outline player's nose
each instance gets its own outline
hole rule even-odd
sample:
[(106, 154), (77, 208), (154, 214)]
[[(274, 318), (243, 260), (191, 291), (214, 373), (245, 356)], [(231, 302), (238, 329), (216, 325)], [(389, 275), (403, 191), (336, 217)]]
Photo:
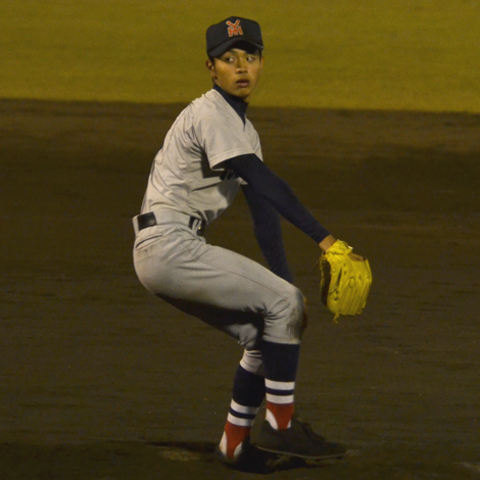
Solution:
[(237, 71), (242, 72), (248, 71), (247, 70), (247, 64), (246, 60), (240, 59), (239, 59), (237, 63)]

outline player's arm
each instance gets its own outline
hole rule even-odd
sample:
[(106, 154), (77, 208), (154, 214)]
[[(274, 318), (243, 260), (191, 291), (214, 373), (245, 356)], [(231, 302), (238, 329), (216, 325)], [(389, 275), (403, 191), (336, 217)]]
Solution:
[(280, 218), (275, 208), (264, 198), (248, 185), (243, 185), (242, 188), (250, 210), (253, 221), (253, 230), (258, 243), (264, 257), (271, 271), (288, 282), (293, 284), (293, 279), (287, 261), (283, 242)]
[(269, 203), (287, 220), (307, 235), (311, 237), (325, 252), (335, 241), (328, 230), (322, 226), (304, 206), (286, 182), (278, 176), (254, 154), (248, 154), (239, 156), (225, 161), (222, 165), (225, 169), (231, 170), (248, 183), (249, 187)]

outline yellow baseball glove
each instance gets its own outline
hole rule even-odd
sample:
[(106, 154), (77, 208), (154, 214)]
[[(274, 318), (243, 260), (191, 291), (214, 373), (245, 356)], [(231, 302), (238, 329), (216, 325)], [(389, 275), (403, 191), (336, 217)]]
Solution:
[(366, 305), (367, 299), (372, 281), (372, 275), (369, 263), (367, 259), (361, 260), (352, 259), (348, 254), (354, 249), (341, 240), (337, 240), (327, 251), (323, 253), (320, 259), (320, 269), (321, 273), (320, 290), (322, 301), (335, 316), (334, 319), (336, 321), (340, 315), (345, 315), (354, 316), (360, 314)]

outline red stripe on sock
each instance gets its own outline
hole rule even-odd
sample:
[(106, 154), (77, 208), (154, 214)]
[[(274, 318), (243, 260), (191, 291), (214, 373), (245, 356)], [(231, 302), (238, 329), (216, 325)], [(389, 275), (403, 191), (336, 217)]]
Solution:
[(278, 426), (278, 430), (282, 430), (287, 429), (294, 413), (294, 404), (277, 404), (266, 401), (266, 407), (274, 416)]
[(235, 450), (241, 442), (242, 442), (250, 435), (251, 427), (247, 427), (239, 426), (233, 424), (227, 421), (225, 425), (225, 432), (227, 440), (227, 457), (233, 458)]

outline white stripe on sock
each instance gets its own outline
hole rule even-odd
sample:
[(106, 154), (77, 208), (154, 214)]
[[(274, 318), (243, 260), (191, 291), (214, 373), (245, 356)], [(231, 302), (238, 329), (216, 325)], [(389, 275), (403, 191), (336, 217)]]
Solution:
[(227, 421), (232, 424), (237, 426), (246, 427), (250, 427), (253, 425), (254, 421), (253, 419), (245, 419), (236, 417), (230, 413), (229, 413), (227, 417)]
[(284, 382), (274, 381), (267, 379), (265, 379), (265, 386), (268, 388), (276, 390), (293, 390), (295, 387), (295, 382)]
[(278, 430), (278, 425), (275, 417), (271, 411), (267, 409), (265, 418), (269, 423), (275, 430)]
[(282, 396), (278, 395), (274, 395), (267, 393), (266, 396), (266, 400), (269, 402), (276, 404), (289, 404), (294, 403), (294, 395), (288, 395)]
[(221, 439), (219, 446), (219, 448), (224, 455), (228, 454), (227, 453), (227, 437), (225, 432), (224, 432)]
[(233, 400), (231, 400), (231, 404), (230, 405), (231, 409), (238, 413), (245, 414), (255, 415), (259, 412), (259, 407), (243, 406), (237, 403)]

